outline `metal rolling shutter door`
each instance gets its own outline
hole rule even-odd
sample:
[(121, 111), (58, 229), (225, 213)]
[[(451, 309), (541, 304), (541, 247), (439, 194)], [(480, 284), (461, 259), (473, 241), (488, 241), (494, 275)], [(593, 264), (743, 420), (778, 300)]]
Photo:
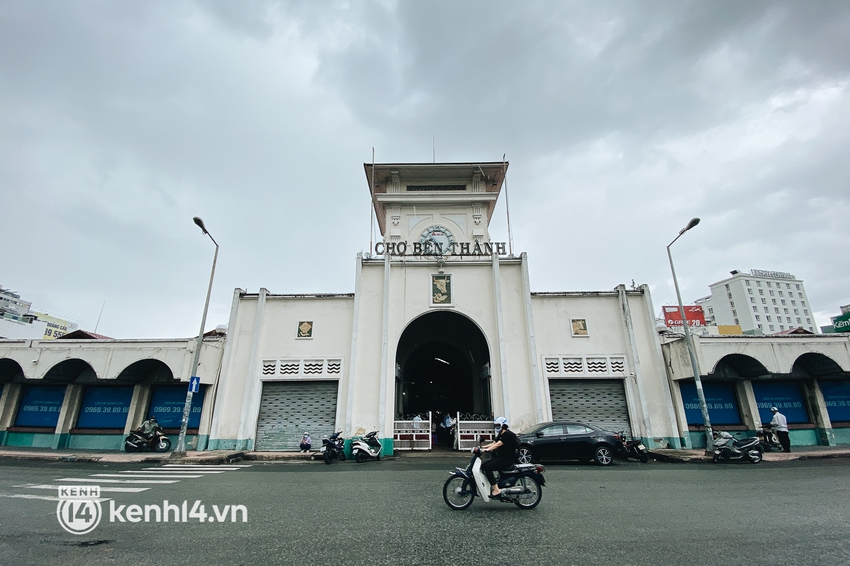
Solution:
[(256, 436), (255, 451), (283, 451), (298, 450), (301, 437), (304, 432), (308, 432), (312, 435), (314, 449), (321, 447), (321, 437), (334, 434), (338, 381), (328, 381), (294, 382), (264, 382)]
[(608, 380), (550, 380), (549, 385), (553, 420), (563, 420), (582, 421), (610, 431), (626, 430), (626, 434), (631, 435), (627, 403), (623, 381), (618, 379)]

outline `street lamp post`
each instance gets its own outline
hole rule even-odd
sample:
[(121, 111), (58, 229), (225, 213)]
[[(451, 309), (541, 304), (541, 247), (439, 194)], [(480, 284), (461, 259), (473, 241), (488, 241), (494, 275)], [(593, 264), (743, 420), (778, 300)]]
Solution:
[(685, 339), (691, 363), (699, 403), (703, 418), (706, 440), (706, 446), (705, 451), (706, 455), (712, 455), (713, 434), (700, 376), (700, 372), (696, 357), (693, 343), (685, 313), (670, 249), (673, 243), (687, 231), (699, 224), (700, 218), (693, 218), (686, 227), (681, 230), (678, 235), (667, 247), (667, 252), (677, 296), (680, 314), (683, 325)]
[[(200, 328), (195, 349), (190, 377), (196, 376), (197, 371), (208, 309), (219, 247), (217, 243), (205, 227), (203, 220), (199, 217), (193, 217), (194, 222), (212, 241), (215, 245), (215, 251), (207, 294)], [(191, 386), (188, 389), (182, 416), (179, 436), (176, 448), (173, 453), (179, 456), (184, 456), (186, 452), (185, 441), (193, 397), (193, 392)]]

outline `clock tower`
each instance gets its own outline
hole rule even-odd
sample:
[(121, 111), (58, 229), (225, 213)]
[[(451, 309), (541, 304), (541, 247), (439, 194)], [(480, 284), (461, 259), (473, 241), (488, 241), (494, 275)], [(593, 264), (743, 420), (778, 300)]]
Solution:
[[(393, 255), (458, 256), (491, 255), (495, 249), (490, 239), (488, 228), (505, 176), (508, 162), (486, 162), (482, 163), (398, 164), (363, 164), (383, 242), (378, 246), (379, 252)], [(504, 243), (497, 250), (504, 255)]]

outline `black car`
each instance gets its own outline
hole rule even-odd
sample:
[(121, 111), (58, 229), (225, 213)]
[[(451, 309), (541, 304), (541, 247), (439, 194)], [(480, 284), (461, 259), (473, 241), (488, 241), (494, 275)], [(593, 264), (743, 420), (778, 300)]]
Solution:
[(586, 423), (561, 421), (538, 424), (517, 435), (520, 443), (519, 456), (519, 463), (527, 463), (550, 460), (562, 460), (575, 459), (595, 462), (604, 466), (611, 464), (615, 455), (623, 457), (625, 450), (620, 435)]

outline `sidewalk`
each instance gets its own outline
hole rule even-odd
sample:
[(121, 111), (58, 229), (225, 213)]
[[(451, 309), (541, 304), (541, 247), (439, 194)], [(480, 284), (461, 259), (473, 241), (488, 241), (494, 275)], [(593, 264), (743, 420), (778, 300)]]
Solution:
[(151, 452), (129, 453), (118, 451), (90, 450), (55, 450), (44, 448), (20, 447), (0, 447), (0, 460), (20, 460), (119, 463), (159, 463), (204, 464), (212, 465), (233, 463), (245, 460), (252, 461), (300, 460), (304, 461), (321, 460), (321, 453), (313, 452), (306, 453), (298, 452), (255, 452), (218, 450), (214, 451), (187, 451), (185, 457), (178, 457), (170, 453), (155, 453)]
[[(795, 460), (832, 458), (850, 458), (850, 446), (843, 445), (841, 446), (807, 446), (793, 447), (791, 453), (773, 452), (765, 452), (762, 459), (766, 462), (777, 462)], [(705, 449), (683, 450), (661, 449), (653, 449), (649, 451), (650, 456), (658, 461), (677, 463), (700, 462), (712, 462), (712, 456), (705, 456)]]

